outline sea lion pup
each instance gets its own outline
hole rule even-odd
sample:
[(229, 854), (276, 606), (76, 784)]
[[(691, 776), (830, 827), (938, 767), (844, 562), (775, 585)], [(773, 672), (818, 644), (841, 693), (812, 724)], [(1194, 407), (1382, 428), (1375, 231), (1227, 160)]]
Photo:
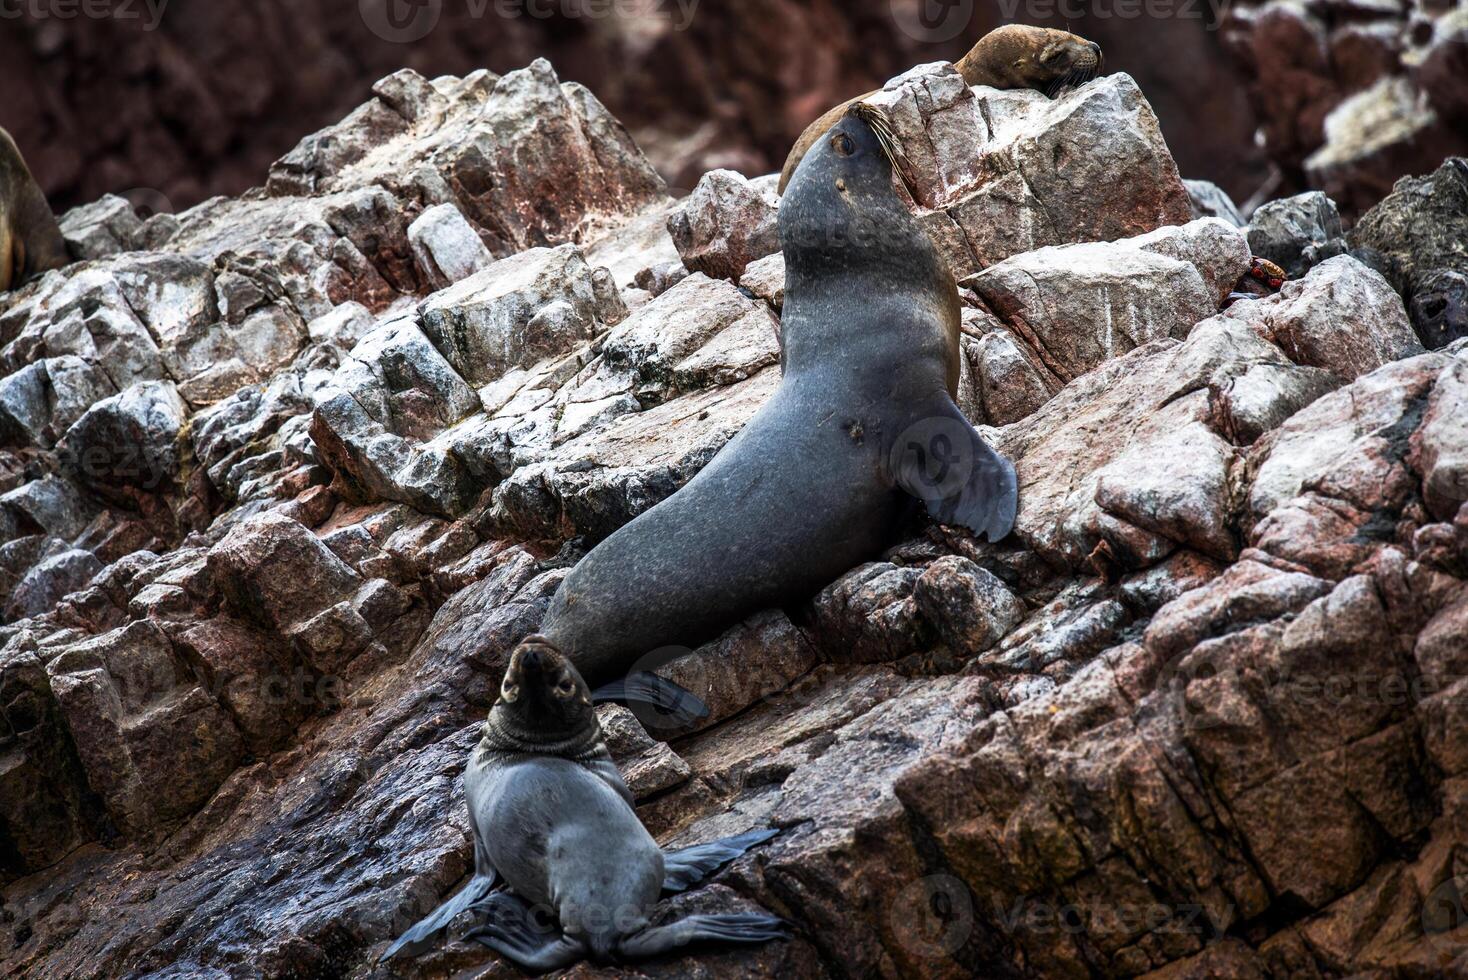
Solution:
[(779, 211), (779, 231), (787, 267), (781, 384), (759, 412), (688, 484), (602, 541), (571, 570), (553, 597), (541, 629), (594, 686), (619, 676), (638, 662), (647, 670), (761, 609), (799, 602), (889, 545), (912, 496), (923, 501), (932, 517), (999, 541), (1012, 530), (1017, 504), (1015, 469), (986, 446), (954, 402), (959, 372), (959, 301), (953, 276), (895, 188), (891, 141), (878, 110), (859, 104), (806, 156)]
[[(1065, 31), (1018, 24), (1001, 26), (982, 37), (955, 66), (969, 86), (982, 85), (1004, 89), (1028, 88), (1042, 91), (1053, 99), (1066, 87), (1082, 84), (1097, 77), (1103, 62), (1100, 45)], [(806, 129), (794, 145), (783, 168), (778, 190), (783, 194), (800, 162), (811, 147), (856, 104), (864, 101), (876, 93), (870, 92), (829, 110)]]
[(9, 133), (0, 127), (0, 293), (16, 288), (45, 271), (62, 267), (70, 263), (71, 259), (55, 217)]
[[(406, 948), (420, 953), (430, 937), (466, 908), (485, 914), (490, 921), (468, 934), (531, 971), (561, 968), (588, 957), (600, 962), (635, 960), (665, 953), (695, 941), (758, 943), (788, 935), (787, 923), (764, 914), (692, 915), (661, 926), (649, 926), (649, 916), (662, 894), (685, 890), (779, 831), (761, 830), (665, 854), (635, 815), (632, 797), (609, 754), (586, 683), (569, 662), (544, 637), (532, 636), (517, 646), (463, 778), (475, 851), (475, 875), (460, 893), (398, 939), (382, 956), (383, 961)], [(513, 892), (492, 892), (498, 874)]]

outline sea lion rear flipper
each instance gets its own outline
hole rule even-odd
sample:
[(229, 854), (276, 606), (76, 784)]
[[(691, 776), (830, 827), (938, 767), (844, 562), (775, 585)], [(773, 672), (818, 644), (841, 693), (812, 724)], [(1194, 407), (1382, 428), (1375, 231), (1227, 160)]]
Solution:
[(889, 453), (893, 481), (926, 504), (929, 514), (940, 523), (963, 526), (995, 543), (1011, 532), (1017, 509), (1017, 479), (1013, 465), (991, 449), (945, 393), (931, 405), (917, 412), (918, 420), (904, 431)]
[(710, 874), (754, 847), (778, 835), (781, 831), (774, 829), (753, 831), (703, 844), (664, 853), (665, 873), (663, 888), (664, 893), (678, 893), (701, 882)]
[(567, 936), (548, 923), (538, 923), (533, 920), (531, 909), (524, 900), (509, 892), (498, 892), (488, 898), (478, 908), (489, 920), (465, 936), (500, 953), (527, 971), (539, 973), (570, 966), (586, 956), (587, 948), (582, 942)]
[(703, 701), (682, 687), (651, 672), (635, 672), (622, 679), (610, 682), (592, 692), (593, 703), (619, 703), (631, 708), (645, 727), (660, 729), (684, 728), (709, 716), (709, 709)]
[(416, 956), (426, 951), (435, 935), (463, 911), (481, 902), (491, 893), (496, 881), (496, 876), (491, 869), (489, 874), (476, 874), (465, 887), (404, 933), (383, 953), (378, 962), (383, 962), (405, 950), (409, 956)]
[(700, 914), (686, 917), (664, 925), (649, 927), (622, 939), (618, 944), (618, 954), (629, 960), (653, 957), (696, 942), (760, 943), (789, 937), (790, 925), (778, 917), (761, 914), (728, 914), (718, 915)]

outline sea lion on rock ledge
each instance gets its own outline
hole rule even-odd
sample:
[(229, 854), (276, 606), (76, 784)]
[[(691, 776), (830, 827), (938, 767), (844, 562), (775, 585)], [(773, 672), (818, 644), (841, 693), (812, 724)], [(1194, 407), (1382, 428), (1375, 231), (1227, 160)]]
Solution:
[(959, 367), (959, 300), (953, 278), (928, 236), (897, 193), (890, 137), (878, 111), (859, 104), (806, 156), (779, 211), (779, 231), (787, 268), (783, 327), (783, 382), (759, 412), (688, 484), (605, 539), (571, 570), (552, 600), (541, 630), (595, 686), (619, 677), (640, 660), (648, 669), (677, 654), (676, 645), (695, 645), (758, 610), (798, 602), (888, 546), (911, 496), (924, 501), (931, 516), (998, 541), (1013, 527), (1017, 501), (1015, 469), (985, 444), (954, 403)]
[(9, 133), (0, 127), (0, 293), (16, 288), (40, 273), (68, 265), (71, 260), (55, 217)]
[[(1060, 30), (1015, 24), (1000, 27), (986, 34), (955, 66), (968, 86), (982, 85), (1003, 89), (1033, 89), (1044, 92), (1052, 98), (1068, 86), (1082, 84), (1096, 77), (1103, 63), (1100, 46), (1082, 37)], [(877, 93), (870, 92), (829, 110), (806, 129), (794, 145), (783, 168), (778, 190), (782, 195), (805, 154), (854, 105)]]
[[(383, 961), (403, 950), (421, 952), (429, 939), (461, 912), (472, 909), (489, 920), (468, 935), (533, 971), (556, 969), (589, 957), (599, 962), (628, 961), (659, 955), (697, 941), (760, 943), (788, 935), (785, 921), (765, 914), (692, 915), (656, 927), (648, 917), (662, 894), (681, 892), (778, 832), (760, 830), (672, 852), (662, 851), (637, 818), (631, 795), (611, 758), (586, 684), (566, 659), (542, 637), (532, 636), (517, 646), (463, 778), (475, 850), (475, 876), (456, 896), (399, 938), (382, 956)], [(513, 890), (493, 892), (498, 877)]]

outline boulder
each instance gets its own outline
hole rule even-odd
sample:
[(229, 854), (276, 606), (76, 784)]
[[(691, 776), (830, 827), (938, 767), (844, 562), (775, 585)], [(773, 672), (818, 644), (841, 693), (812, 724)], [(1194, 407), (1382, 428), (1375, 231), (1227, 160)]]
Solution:
[(1425, 344), (1437, 350), (1468, 331), (1468, 319), (1464, 319), (1458, 279), (1468, 275), (1468, 193), (1468, 162), (1459, 156), (1445, 161), (1433, 174), (1423, 177), (1403, 177), (1383, 200), (1364, 215), (1350, 233), (1351, 244), (1383, 257), (1388, 273), (1407, 300), (1414, 315), (1413, 323)]
[(599, 292), (580, 249), (571, 244), (554, 248), (531, 249), (502, 260), (430, 298), (418, 310), (422, 330), (459, 374), (475, 387), (491, 384), (513, 368), (528, 368), (543, 359), (567, 353), (577, 345), (587, 342), (626, 316), (619, 299)]
[(1218, 185), (1206, 180), (1185, 179), (1183, 182), (1188, 193), (1194, 219), (1213, 217), (1224, 220), (1235, 227), (1244, 228), (1246, 223), (1233, 199)]
[(146, 839), (171, 828), (201, 805), (233, 770), (243, 752), (242, 742), (230, 719), (187, 672), (161, 628), (146, 619), (101, 636), (63, 647), (46, 663), (50, 685), (71, 732), (90, 789), (100, 796), (117, 828), (131, 837)]
[(1409, 316), (1424, 346), (1432, 350), (1441, 350), (1468, 337), (1468, 275), (1439, 268), (1418, 278), (1408, 306)]
[(96, 404), (69, 429), (57, 448), (64, 462), (77, 481), (100, 496), (126, 500), (131, 492), (152, 494), (166, 492), (178, 478), (181, 463), (179, 447), (180, 434), (187, 422), (188, 410), (174, 385), (168, 382), (143, 382)]
[(966, 336), (961, 340), (964, 364), (973, 379), (973, 387), (976, 404), (969, 411), (974, 420), (997, 426), (1002, 426), (1021, 420), (1040, 408), (1062, 386), (1059, 380), (1021, 338), (1001, 326), (986, 333), (976, 339)]
[(69, 251), (79, 260), (99, 259), (129, 251), (137, 247), (142, 231), (142, 223), (132, 206), (126, 199), (107, 193), (96, 202), (73, 209), (60, 216), (59, 225)]
[(0, 731), (4, 732), (5, 748), (0, 765), (0, 830), (13, 845), (0, 863), (0, 880), (8, 881), (52, 865), (96, 834), (100, 814), (95, 799), (89, 791), (59, 706), (54, 698), (34, 637), (20, 633), (0, 648)]
[(913, 598), (918, 612), (934, 625), (943, 642), (957, 655), (970, 656), (986, 651), (997, 643), (1026, 617), (1027, 609), (996, 576), (965, 558), (950, 556), (939, 559), (928, 566), (913, 584)]
[[(967, 89), (951, 64), (922, 65), (895, 79), (869, 101), (885, 110), (909, 163), (906, 174), (927, 223), (960, 278), (1024, 252), (1066, 243), (1114, 241), (1168, 226), (1185, 224), (1191, 216), (1190, 200), (1150, 107), (1130, 75), (1113, 73), (1051, 99), (1029, 90)], [(1132, 179), (1117, 181), (1112, 175), (1125, 171)]]
[(713, 278), (738, 280), (750, 263), (780, 251), (777, 219), (779, 202), (775, 189), (767, 178), (751, 181), (731, 170), (715, 170), (705, 175), (682, 205), (668, 215), (668, 229), (685, 267), (692, 272), (701, 272)]
[(1421, 353), (1422, 347), (1410, 324), (1400, 298), (1381, 275), (1350, 256), (1341, 255), (1317, 265), (1302, 279), (1287, 282), (1277, 294), (1254, 301), (1234, 304), (1221, 316), (1243, 323), (1285, 352), (1295, 364), (1323, 368), (1349, 380), (1394, 361)]
[(43, 559), (28, 570), (10, 592), (5, 605), (5, 617), (12, 621), (40, 615), (52, 609), (64, 596), (82, 590), (104, 567), (93, 553), (78, 549), (69, 549)]
[(245, 619), (280, 634), (351, 597), (361, 583), (358, 575), (337, 557), (308, 528), (281, 514), (267, 513), (240, 523), (209, 551), (208, 569), (229, 608)]
[(407, 227), (407, 235), (416, 265), (418, 278), (431, 289), (443, 289), (484, 269), (495, 260), (478, 235), (454, 204), (444, 203), (428, 208)]
[[(997, 447), (1015, 462), (1021, 491), (1015, 534), (1046, 561), (1065, 568), (1096, 567), (1105, 572), (1151, 566), (1183, 544), (1228, 558), (1235, 549), (1239, 521), (1230, 503), (1238, 426), (1230, 418), (1287, 417), (1327, 389), (1310, 369), (1295, 367), (1281, 351), (1248, 329), (1222, 316), (1199, 323), (1184, 342), (1161, 339), (1108, 362), (1070, 383), (1034, 414), (1001, 430)], [(1267, 368), (1274, 374), (1268, 384), (1249, 380), (1252, 375)], [(1091, 436), (1097, 430), (1109, 433), (1104, 441)]]
[(964, 280), (1005, 323), (1024, 340), (1049, 372), (1066, 383), (1112, 358), (1158, 339), (1185, 337), (1195, 324), (1217, 312), (1220, 302), (1248, 267), (1248, 250), (1241, 235), (1218, 219), (1205, 219), (1177, 229), (1168, 229), (1117, 242), (1052, 246), (1015, 256)]
[(1288, 198), (1267, 202), (1255, 210), (1246, 229), (1249, 247), (1253, 254), (1271, 261), (1283, 268), (1289, 278), (1299, 278), (1320, 261), (1342, 253), (1346, 247), (1340, 214), (1332, 200), (1320, 191), (1311, 191)]
[[(818, 664), (819, 657), (806, 635), (782, 612), (768, 611), (754, 615), (716, 639), (657, 668), (655, 672), (698, 696), (709, 709), (709, 716), (698, 722), (695, 730), (707, 729), (783, 691)], [(653, 716), (644, 719), (659, 732), (658, 719)]]

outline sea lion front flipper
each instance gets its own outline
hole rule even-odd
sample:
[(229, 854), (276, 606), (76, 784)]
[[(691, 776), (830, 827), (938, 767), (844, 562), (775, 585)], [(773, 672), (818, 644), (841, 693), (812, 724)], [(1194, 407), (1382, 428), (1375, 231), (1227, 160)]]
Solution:
[(486, 873), (478, 873), (455, 895), (441, 904), (431, 913), (406, 931), (383, 953), (378, 962), (383, 962), (405, 950), (409, 956), (419, 955), (428, 949), (435, 935), (466, 909), (483, 901), (492, 892), (497, 877), (492, 868)]
[(682, 687), (653, 673), (642, 671), (604, 685), (592, 692), (593, 703), (618, 703), (629, 707), (643, 724), (650, 729), (673, 729), (687, 727), (709, 716), (710, 710), (703, 701)]
[(915, 414), (919, 420), (906, 428), (888, 454), (893, 479), (903, 489), (924, 502), (930, 515), (941, 523), (963, 526), (995, 543), (1009, 534), (1013, 527), (1018, 504), (1017, 481), (1014, 466), (988, 446), (945, 392)]
[(739, 835), (664, 853), (665, 871), (663, 889), (664, 893), (679, 893), (699, 883), (719, 868), (742, 855), (750, 849), (778, 835), (781, 831), (774, 829), (752, 831)]
[(530, 907), (517, 895), (501, 891), (489, 897), (477, 907), (489, 920), (465, 936), (500, 953), (527, 971), (538, 973), (569, 966), (584, 958), (588, 952), (585, 944), (562, 933), (548, 923), (541, 924), (534, 921)]
[(630, 960), (657, 956), (695, 942), (759, 943), (789, 937), (790, 927), (786, 921), (775, 916), (760, 914), (727, 914), (719, 915), (697, 914), (663, 925), (646, 928), (623, 939), (618, 944), (618, 954)]

